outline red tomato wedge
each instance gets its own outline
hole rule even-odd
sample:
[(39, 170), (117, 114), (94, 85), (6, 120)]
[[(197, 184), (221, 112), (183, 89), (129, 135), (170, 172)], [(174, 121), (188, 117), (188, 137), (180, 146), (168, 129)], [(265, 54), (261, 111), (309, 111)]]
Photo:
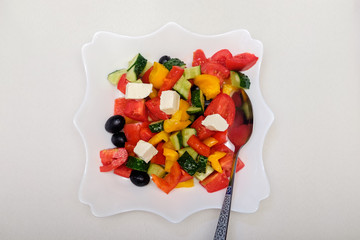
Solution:
[(151, 160), (150, 162), (156, 164), (165, 165), (165, 156), (163, 154), (163, 146), (164, 142), (159, 142), (161, 143), (157, 144), (156, 148), (158, 152)]
[(107, 172), (112, 170), (118, 167), (127, 161), (128, 154), (125, 148), (115, 148), (113, 149), (105, 149), (100, 151), (100, 158), (103, 165), (104, 166), (100, 166), (100, 171), (103, 172)]
[(153, 68), (153, 66), (146, 71), (141, 79), (143, 83), (150, 83), (149, 78), (149, 76)]
[[(160, 97), (158, 96), (146, 101), (145, 105), (150, 112), (150, 117), (151, 117), (153, 121), (161, 120), (165, 120), (169, 118), (167, 114), (164, 112), (160, 110)], [(154, 118), (156, 119), (153, 119)]]
[(209, 137), (213, 135), (216, 132), (208, 129), (203, 125), (202, 126), (202, 122), (205, 118), (205, 117), (201, 115), (192, 123), (191, 127), (195, 129), (196, 129), (196, 133), (198, 137), (200, 140), (204, 140)]
[(215, 53), (209, 60), (212, 62), (220, 64), (224, 66), (226, 66), (226, 61), (227, 59), (231, 59), (234, 57), (228, 49), (222, 49)]
[(227, 187), (229, 183), (229, 179), (225, 173), (225, 171), (224, 171), (221, 173), (215, 171), (199, 183), (210, 193), (218, 191)]
[(120, 78), (118, 82), (117, 89), (123, 93), (124, 95), (126, 91), (126, 86), (129, 82), (126, 78), (126, 74), (127, 73), (123, 74)]
[(147, 121), (147, 115), (145, 105), (145, 100), (143, 99), (126, 99), (126, 105), (124, 111), (125, 116), (138, 121)]
[(141, 139), (140, 134), (140, 130), (144, 127), (148, 125), (146, 124), (141, 122), (139, 123), (135, 123), (125, 124), (123, 131), (126, 137), (128, 143), (130, 143), (134, 145), (135, 146), (137, 142)]
[(120, 176), (127, 178), (129, 178), (131, 173), (132, 169), (128, 168), (125, 164), (122, 164), (122, 165), (118, 167), (115, 170), (114, 168), (114, 173)]
[(216, 145), (218, 144), (222, 144), (226, 142), (227, 140), (227, 130), (226, 130), (222, 132), (219, 131), (217, 132), (213, 135), (211, 136), (214, 138), (218, 141), (216, 144)]
[(205, 55), (206, 54), (202, 51), (204, 50), (199, 49), (197, 50), (193, 53), (193, 57), (192, 66), (198, 66), (203, 64), (204, 63), (208, 62), (208, 60)]
[(226, 94), (221, 93), (214, 98), (206, 109), (204, 113), (205, 117), (206, 116), (214, 114), (220, 114), (227, 122), (230, 126), (234, 121), (235, 113), (235, 107), (234, 102), (230, 96)]
[(207, 62), (201, 65), (201, 73), (203, 74), (207, 74), (215, 76), (219, 78), (221, 84), (225, 81), (223, 80), (229, 78), (230, 74), (230, 72), (227, 68), (222, 65), (218, 63), (211, 62)]
[(233, 58), (229, 59), (227, 59), (225, 63), (226, 67), (230, 70), (239, 71), (244, 71), (249, 69), (254, 65), (255, 65), (258, 59), (258, 57), (253, 54), (249, 53), (243, 53), (241, 54), (235, 55)]

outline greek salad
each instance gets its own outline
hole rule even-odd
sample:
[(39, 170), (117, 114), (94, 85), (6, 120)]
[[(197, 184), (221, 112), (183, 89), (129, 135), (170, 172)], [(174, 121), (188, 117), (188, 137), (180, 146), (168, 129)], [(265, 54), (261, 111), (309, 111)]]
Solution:
[[(235, 108), (245, 100), (241, 94), (237, 94), (240, 89), (248, 89), (251, 83), (249, 77), (242, 72), (256, 64), (258, 57), (250, 53), (241, 53), (234, 56), (228, 49), (222, 49), (207, 58), (203, 50), (199, 49), (193, 52), (193, 60), (191, 66), (187, 66), (181, 59), (164, 55), (156, 62), (148, 61), (146, 57), (139, 53), (133, 58), (125, 68), (110, 73), (107, 78), (125, 96), (114, 99), (114, 113), (105, 123), (105, 130), (111, 134), (111, 141), (115, 146), (100, 151), (100, 172), (112, 172), (122, 177), (129, 178), (135, 186), (147, 186), (151, 181), (160, 189), (167, 194), (176, 188), (187, 187), (193, 187), (195, 178), (209, 193), (218, 191), (227, 187), (233, 160), (234, 152), (225, 145), (228, 139), (228, 128), (234, 124), (239, 125), (237, 132), (232, 133), (237, 135), (238, 144), (249, 136), (252, 123), (246, 121), (246, 109), (239, 113)], [(244, 163), (239, 159), (236, 169), (237, 172), (244, 167)]]

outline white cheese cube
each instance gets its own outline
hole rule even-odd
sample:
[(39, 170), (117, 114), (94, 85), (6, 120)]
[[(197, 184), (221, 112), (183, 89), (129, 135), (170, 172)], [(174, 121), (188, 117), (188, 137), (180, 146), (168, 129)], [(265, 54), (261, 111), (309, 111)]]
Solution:
[(152, 91), (153, 84), (141, 83), (131, 83), (131, 82), (126, 85), (125, 99), (143, 99), (147, 97)]
[(203, 125), (208, 129), (214, 131), (225, 131), (228, 127), (229, 125), (225, 119), (219, 114), (211, 114), (213, 115), (209, 115), (202, 121), (202, 125)]
[(167, 114), (171, 115), (178, 111), (180, 103), (180, 95), (175, 91), (172, 90), (162, 91), (160, 98), (160, 110), (161, 110)]
[(146, 162), (148, 163), (158, 152), (158, 150), (151, 144), (142, 140), (139, 140), (136, 145), (133, 151), (134, 151), (135, 154)]

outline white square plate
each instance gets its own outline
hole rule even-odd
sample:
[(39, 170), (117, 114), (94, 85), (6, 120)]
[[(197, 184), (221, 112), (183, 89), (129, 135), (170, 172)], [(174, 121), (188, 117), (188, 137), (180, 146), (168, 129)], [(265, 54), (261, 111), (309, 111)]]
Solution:
[(221, 208), (225, 190), (209, 193), (197, 182), (193, 188), (181, 188), (173, 190), (168, 195), (164, 193), (152, 182), (146, 187), (136, 187), (127, 179), (116, 175), (111, 172), (102, 174), (99, 170), (101, 163), (99, 156), (100, 150), (113, 147), (110, 139), (111, 135), (104, 130), (105, 121), (113, 114), (114, 99), (120, 96), (120, 92), (106, 80), (108, 73), (120, 68), (126, 67), (128, 63), (138, 52), (150, 61), (157, 61), (162, 55), (169, 55), (183, 60), (187, 66), (191, 66), (193, 52), (197, 49), (202, 49), (208, 57), (217, 51), (225, 48), (236, 54), (244, 52), (254, 53), (259, 58), (257, 63), (249, 70), (245, 72), (251, 80), (251, 87), (247, 92), (252, 102), (254, 117), (254, 131), (249, 141), (242, 149), (239, 156), (246, 165), (236, 176), (233, 197), (232, 210), (237, 212), (248, 213), (254, 212), (258, 209), (259, 203), (269, 195), (269, 185), (263, 164), (262, 155), (263, 142), (266, 134), (274, 118), (273, 114), (266, 104), (261, 94), (259, 86), (259, 74), (263, 51), (263, 47), (260, 41), (252, 39), (249, 33), (245, 30), (238, 30), (218, 35), (209, 36), (196, 34), (188, 31), (173, 22), (146, 36), (132, 37), (105, 32), (99, 32), (94, 35), (92, 42), (85, 44), (82, 49), (83, 60), (87, 79), (87, 86), (84, 100), (75, 117), (74, 122), (84, 141), (86, 152), (86, 164), (79, 194), (80, 201), (90, 206), (93, 214), (100, 217), (108, 216), (123, 212), (137, 210), (152, 212), (162, 216), (172, 222), (179, 222), (194, 213), (204, 209)]

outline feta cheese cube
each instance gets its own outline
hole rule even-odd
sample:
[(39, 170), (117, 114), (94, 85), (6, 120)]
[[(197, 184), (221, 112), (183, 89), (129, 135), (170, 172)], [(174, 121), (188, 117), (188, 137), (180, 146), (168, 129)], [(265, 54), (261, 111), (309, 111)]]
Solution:
[(228, 127), (229, 125), (225, 119), (219, 114), (211, 114), (213, 115), (209, 115), (202, 121), (202, 125), (203, 125), (208, 129), (214, 131), (225, 131)]
[(160, 110), (161, 110), (167, 114), (171, 115), (178, 111), (180, 103), (180, 95), (175, 91), (172, 90), (162, 91), (160, 98)]
[(135, 154), (146, 162), (148, 163), (158, 152), (158, 150), (151, 144), (142, 140), (139, 140), (136, 145), (133, 151), (134, 151)]
[(141, 83), (133, 83), (129, 82), (126, 86), (125, 98), (128, 99), (143, 99), (147, 97), (152, 91), (153, 84)]

